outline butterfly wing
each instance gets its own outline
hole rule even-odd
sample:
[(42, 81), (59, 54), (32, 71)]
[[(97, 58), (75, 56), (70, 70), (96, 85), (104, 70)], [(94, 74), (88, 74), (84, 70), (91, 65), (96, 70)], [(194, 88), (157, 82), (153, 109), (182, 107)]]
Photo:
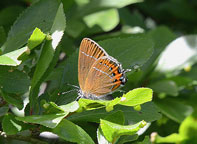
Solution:
[(97, 43), (92, 40), (88, 38), (84, 38), (81, 43), (80, 46), (78, 61), (78, 79), (81, 90), (83, 91), (85, 84), (86, 79), (91, 67), (92, 67), (93, 63), (99, 59), (101, 57), (106, 56), (108, 55), (103, 48), (100, 47)]
[(118, 88), (121, 84), (123, 79), (126, 79), (124, 75), (124, 73), (120, 64), (112, 57), (108, 56), (104, 56), (95, 62), (92, 66), (89, 72), (85, 82), (84, 93), (85, 93), (84, 95), (88, 96), (92, 95), (97, 97), (102, 96), (104, 96), (112, 92)]

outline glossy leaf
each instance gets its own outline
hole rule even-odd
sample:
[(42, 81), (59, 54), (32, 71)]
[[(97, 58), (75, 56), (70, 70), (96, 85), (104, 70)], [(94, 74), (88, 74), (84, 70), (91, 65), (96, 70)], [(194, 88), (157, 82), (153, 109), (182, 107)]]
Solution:
[(77, 143), (81, 143), (79, 144), (83, 143), (94, 144), (94, 142), (88, 134), (80, 127), (69, 121), (65, 119), (63, 120), (62, 120), (60, 124), (55, 128), (51, 131), (56, 134), (61, 138), (67, 141)]
[(106, 139), (110, 142), (114, 142), (122, 135), (134, 135), (139, 129), (144, 127), (146, 124), (146, 122), (144, 121), (142, 121), (136, 124), (132, 125), (125, 126), (117, 124), (104, 120), (101, 119), (101, 123), (100, 121), (101, 128)]
[(28, 40), (28, 41), (27, 45), (30, 50), (31, 50), (37, 46), (44, 40), (46, 35), (38, 28), (35, 28), (32, 34)]

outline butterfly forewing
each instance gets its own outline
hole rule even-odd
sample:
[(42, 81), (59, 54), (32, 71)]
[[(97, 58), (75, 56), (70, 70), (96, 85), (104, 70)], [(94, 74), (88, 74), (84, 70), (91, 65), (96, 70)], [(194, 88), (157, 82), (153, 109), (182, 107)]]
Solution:
[(89, 72), (85, 82), (84, 92), (86, 95), (90, 95), (92, 94), (99, 97), (100, 96), (104, 96), (107, 94), (108, 94), (113, 91), (119, 87), (121, 83), (120, 78), (122, 75), (122, 73), (119, 73), (121, 68), (117, 61), (111, 57), (109, 56), (104, 56), (95, 62), (92, 66)]
[(86, 38), (84, 38), (81, 43), (80, 46), (78, 61), (78, 79), (81, 90), (83, 91), (85, 86), (85, 82), (88, 74), (93, 64), (100, 58), (108, 55), (97, 43), (90, 39)]

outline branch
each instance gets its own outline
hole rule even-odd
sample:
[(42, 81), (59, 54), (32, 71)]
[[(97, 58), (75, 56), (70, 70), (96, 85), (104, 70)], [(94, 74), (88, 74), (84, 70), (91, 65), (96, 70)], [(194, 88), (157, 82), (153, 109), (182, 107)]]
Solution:
[(0, 137), (3, 137), (8, 139), (12, 139), (24, 141), (38, 144), (48, 144), (48, 143), (34, 138), (25, 136), (17, 135), (6, 135), (5, 132), (0, 131)]

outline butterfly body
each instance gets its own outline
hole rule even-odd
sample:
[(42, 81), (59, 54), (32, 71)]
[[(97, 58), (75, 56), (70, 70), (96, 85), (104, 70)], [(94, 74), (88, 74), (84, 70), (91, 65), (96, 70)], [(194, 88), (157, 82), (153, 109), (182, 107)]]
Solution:
[(92, 40), (88, 38), (84, 38), (81, 43), (79, 52), (78, 67), (78, 79), (80, 87), (79, 93), (79, 97), (87, 98), (92, 99), (101, 99), (115, 91), (118, 88), (126, 83), (126, 77), (124, 69), (123, 69), (121, 64), (114, 58), (108, 55), (106, 51), (95, 42)]

